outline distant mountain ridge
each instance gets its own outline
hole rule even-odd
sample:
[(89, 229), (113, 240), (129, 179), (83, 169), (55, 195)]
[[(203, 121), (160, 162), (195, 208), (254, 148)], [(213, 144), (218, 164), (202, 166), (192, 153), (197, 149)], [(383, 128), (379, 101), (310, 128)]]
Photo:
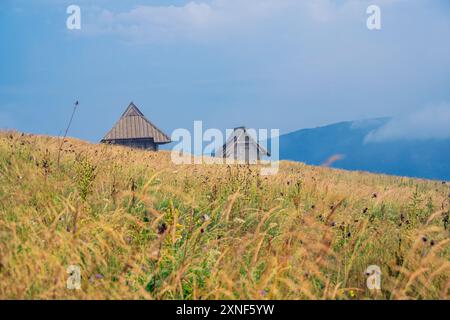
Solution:
[(391, 119), (387, 118), (379, 118), (360, 121), (348, 121), (310, 129), (303, 129), (280, 136), (280, 160), (287, 160), (300, 161), (312, 165), (322, 165), (327, 162), (332, 167), (350, 170), (360, 170), (372, 172), (403, 176), (443, 180), (450, 180), (450, 140), (401, 140), (378, 142), (365, 142), (366, 135), (386, 124)]

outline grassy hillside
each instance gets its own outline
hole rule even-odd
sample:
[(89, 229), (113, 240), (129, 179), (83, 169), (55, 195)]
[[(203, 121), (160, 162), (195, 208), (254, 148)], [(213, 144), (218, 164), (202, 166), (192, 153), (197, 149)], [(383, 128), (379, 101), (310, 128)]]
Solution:
[[(450, 283), (449, 208), (449, 184), (438, 182), (343, 171), (283, 162), (278, 176), (260, 177), (258, 168), (243, 166), (173, 166), (167, 152), (154, 153), (94, 144), (68, 139), (63, 143), (60, 165), (57, 160), (60, 141), (56, 138), (2, 132), (0, 139), (0, 298), (49, 299), (223, 299), (370, 299), (449, 298)], [(381, 292), (370, 292), (366, 287), (365, 269), (370, 265), (381, 266)], [(82, 290), (68, 290), (66, 286), (68, 265), (79, 265), (82, 273)]]

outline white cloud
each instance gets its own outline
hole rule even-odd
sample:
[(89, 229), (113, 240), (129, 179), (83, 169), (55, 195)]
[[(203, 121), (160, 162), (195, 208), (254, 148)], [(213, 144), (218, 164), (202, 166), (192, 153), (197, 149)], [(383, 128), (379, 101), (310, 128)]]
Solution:
[(365, 9), (369, 1), (344, 0), (338, 4), (332, 0), (301, 1), (297, 0), (213, 0), (197, 2), (192, 1), (182, 6), (151, 6), (147, 5), (139, 6), (127, 11), (116, 13), (106, 9), (98, 9), (90, 14), (89, 21), (85, 26), (85, 31), (90, 34), (115, 34), (135, 42), (163, 42), (182, 39), (198, 39), (212, 38), (208, 36), (230, 35), (234, 36), (245, 33), (255, 27), (269, 24), (273, 22), (282, 23), (289, 19), (293, 28), (301, 26), (307, 21), (318, 23), (328, 23), (338, 19), (347, 19), (351, 17), (360, 20), (365, 18)]
[(450, 104), (442, 104), (437, 106), (428, 107), (393, 119), (383, 126), (371, 132), (366, 137), (364, 142), (368, 143), (401, 140), (416, 140), (439, 139), (450, 139)]

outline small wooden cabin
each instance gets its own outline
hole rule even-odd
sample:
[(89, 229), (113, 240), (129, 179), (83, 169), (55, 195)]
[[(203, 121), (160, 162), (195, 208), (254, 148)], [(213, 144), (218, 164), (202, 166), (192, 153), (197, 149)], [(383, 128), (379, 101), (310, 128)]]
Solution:
[(147, 119), (134, 103), (132, 101), (116, 124), (113, 127), (105, 136), (101, 141), (101, 143), (115, 144), (130, 147), (154, 151), (158, 151), (159, 145), (166, 144), (171, 142), (170, 138)]
[(255, 163), (260, 160), (265, 156), (270, 156), (269, 152), (259, 145), (251, 135), (250, 135), (245, 127), (236, 127), (223, 146), (215, 155), (218, 157), (226, 158), (230, 158), (235, 160), (239, 163)]

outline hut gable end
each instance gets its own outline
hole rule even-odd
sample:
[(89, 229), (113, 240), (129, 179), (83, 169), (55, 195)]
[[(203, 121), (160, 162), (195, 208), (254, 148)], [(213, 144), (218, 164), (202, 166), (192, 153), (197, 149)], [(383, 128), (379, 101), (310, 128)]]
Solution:
[(230, 158), (246, 163), (253, 163), (256, 161), (261, 160), (262, 157), (266, 156), (270, 156), (269, 152), (259, 145), (251, 135), (247, 131), (246, 127), (239, 127), (234, 129), (233, 133), (232, 133), (223, 146), (216, 154), (216, 156), (224, 158)]
[(117, 122), (109, 132), (104, 137), (101, 141), (103, 143), (119, 144), (137, 148), (157, 150), (159, 144), (171, 143), (170, 138), (145, 117), (144, 115), (134, 103), (130, 103), (130, 104)]

